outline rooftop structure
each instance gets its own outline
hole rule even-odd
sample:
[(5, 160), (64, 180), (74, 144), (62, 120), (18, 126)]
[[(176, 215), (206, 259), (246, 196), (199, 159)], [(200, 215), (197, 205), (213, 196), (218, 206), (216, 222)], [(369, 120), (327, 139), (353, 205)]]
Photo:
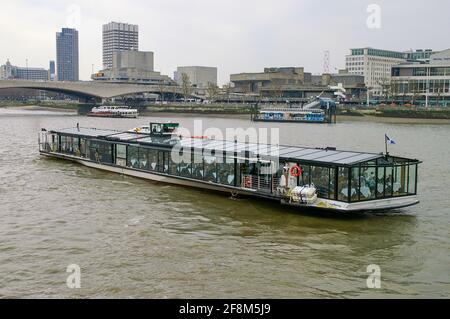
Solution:
[(101, 81), (117, 83), (151, 84), (154, 85), (174, 85), (173, 80), (159, 72), (154, 71), (154, 52), (146, 52), (131, 50), (129, 51), (114, 51), (112, 62), (113, 60), (112, 68), (100, 71), (92, 75), (92, 79), (95, 81)]
[(190, 83), (194, 87), (202, 89), (203, 88), (207, 88), (209, 84), (217, 85), (217, 67), (193, 66), (184, 66), (182, 67), (178, 67), (174, 77), (175, 81), (180, 85), (182, 84), (182, 74), (186, 74), (189, 78)]
[(118, 51), (139, 50), (139, 26), (125, 23), (112, 22), (107, 24), (103, 25), (103, 65), (104, 69), (109, 69), (113, 67), (113, 56), (114, 52)]
[(307, 100), (320, 94), (324, 97), (330, 98), (334, 97), (334, 91), (329, 87), (342, 83), (344, 88), (348, 90), (348, 98), (361, 98), (366, 91), (364, 83), (364, 77), (356, 74), (345, 73), (335, 74), (312, 75), (311, 73), (304, 72), (304, 68), (300, 67), (283, 67), (281, 68), (265, 68), (263, 73), (246, 73), (234, 74), (230, 76), (231, 81), (235, 86), (234, 90), (238, 93), (252, 93), (266, 98), (285, 99), (300, 99)]

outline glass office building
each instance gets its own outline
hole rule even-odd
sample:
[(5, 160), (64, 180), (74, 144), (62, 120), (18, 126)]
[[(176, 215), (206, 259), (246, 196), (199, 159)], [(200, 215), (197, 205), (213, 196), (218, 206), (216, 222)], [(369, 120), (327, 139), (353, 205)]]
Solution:
[(61, 32), (57, 32), (56, 36), (57, 58), (57, 77), (58, 81), (79, 81), (79, 46), (78, 31), (74, 29), (63, 28)]

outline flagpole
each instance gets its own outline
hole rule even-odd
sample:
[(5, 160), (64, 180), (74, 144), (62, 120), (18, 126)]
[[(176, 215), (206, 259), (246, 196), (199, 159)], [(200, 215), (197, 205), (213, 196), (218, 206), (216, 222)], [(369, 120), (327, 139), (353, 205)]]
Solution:
[(387, 136), (385, 133), (385, 142), (386, 156), (388, 156), (389, 155), (388, 150)]

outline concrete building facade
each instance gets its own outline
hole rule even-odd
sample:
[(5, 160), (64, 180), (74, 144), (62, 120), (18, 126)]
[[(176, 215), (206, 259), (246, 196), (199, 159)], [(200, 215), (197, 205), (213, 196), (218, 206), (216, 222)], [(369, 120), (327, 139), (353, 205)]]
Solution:
[(383, 85), (390, 82), (391, 70), (393, 66), (406, 62), (406, 58), (405, 53), (401, 52), (392, 51), (369, 48), (360, 48), (356, 49), (351, 49), (351, 54), (346, 56), (346, 68), (350, 74), (361, 75), (365, 77), (365, 84), (371, 91), (375, 95), (381, 95)]
[(389, 84), (391, 79), (391, 71), (393, 67), (399, 64), (407, 62), (419, 61), (426, 62), (430, 60), (431, 55), (438, 52), (428, 49), (422, 50), (424, 49), (405, 51), (393, 51), (370, 48), (358, 48), (354, 49), (351, 49), (351, 54), (346, 56), (346, 69), (352, 74), (364, 76), (366, 86), (370, 88), (373, 95), (380, 96), (383, 94), (383, 87)]
[(234, 93), (252, 94), (270, 98), (283, 99), (308, 99), (316, 96), (320, 94), (324, 97), (334, 98), (334, 91), (330, 86), (336, 86), (341, 83), (347, 91), (347, 99), (360, 99), (364, 97), (366, 93), (366, 89), (363, 76), (351, 74), (344, 72), (337, 74), (331, 74), (313, 75), (304, 71), (303, 67), (284, 67), (280, 68), (266, 68), (262, 73), (243, 73), (231, 75), (230, 79), (234, 86)]
[(193, 66), (184, 66), (182, 67), (178, 67), (175, 73), (174, 78), (176, 82), (180, 85), (182, 84), (182, 75), (183, 73), (188, 75), (190, 81), (192, 86), (202, 89), (203, 88), (207, 88), (209, 84), (217, 85), (217, 67)]
[(56, 63), (57, 65), (57, 81), (79, 81), (79, 46), (78, 31), (74, 29), (67, 28), (63, 28), (61, 32), (57, 32), (56, 37), (57, 59)]
[(428, 106), (446, 106), (450, 105), (450, 49), (430, 55), (429, 62), (413, 62), (401, 64), (392, 68), (392, 74), (391, 83), (388, 89), (388, 95), (392, 95), (395, 100)]
[(301, 85), (305, 83), (305, 73), (303, 67), (285, 67), (281, 68), (265, 68), (263, 73), (247, 73), (233, 74), (230, 76), (230, 80), (235, 86), (236, 92), (243, 93), (259, 93), (261, 89), (270, 87), (273, 88), (287, 86)]
[(119, 68), (133, 68), (153, 72), (154, 70), (154, 52), (149, 52), (137, 51), (133, 50), (131, 51), (115, 51), (113, 54), (113, 63), (112, 68), (116, 69)]
[(11, 80), (15, 79), (20, 80), (28, 80), (41, 81), (49, 79), (49, 71), (43, 68), (27, 67), (23, 67), (13, 66), (8, 59), (8, 61), (0, 67), (0, 79), (5, 80)]
[(159, 72), (154, 71), (154, 52), (142, 52), (133, 50), (131, 51), (114, 51), (112, 59), (113, 63), (111, 68), (100, 71), (92, 75), (92, 79), (95, 81), (101, 81), (115, 83), (129, 83), (138, 84), (161, 85), (175, 85), (174, 81), (167, 76), (163, 75)]
[(127, 23), (110, 22), (110, 23), (103, 25), (103, 69), (109, 69), (113, 67), (113, 53), (117, 51), (127, 51), (132, 50), (139, 51), (139, 29), (138, 25), (127, 24)]

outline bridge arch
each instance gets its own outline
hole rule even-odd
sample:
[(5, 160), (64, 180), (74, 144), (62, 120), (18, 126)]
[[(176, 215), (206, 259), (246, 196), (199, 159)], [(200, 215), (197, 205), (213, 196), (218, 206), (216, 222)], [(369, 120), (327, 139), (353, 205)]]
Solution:
[[(11, 80), (0, 80), (0, 89), (12, 89), (16, 88), (29, 89), (33, 89), (47, 91), (67, 94), (87, 100), (99, 100), (115, 98), (128, 95), (147, 93), (152, 93), (161, 94), (161, 93), (182, 95), (181, 87), (171, 86), (159, 87), (159, 86), (140, 84), (125, 84), (94, 82), (67, 82), (45, 81)], [(192, 94), (192, 97), (197, 98), (202, 98), (194, 94)]]

